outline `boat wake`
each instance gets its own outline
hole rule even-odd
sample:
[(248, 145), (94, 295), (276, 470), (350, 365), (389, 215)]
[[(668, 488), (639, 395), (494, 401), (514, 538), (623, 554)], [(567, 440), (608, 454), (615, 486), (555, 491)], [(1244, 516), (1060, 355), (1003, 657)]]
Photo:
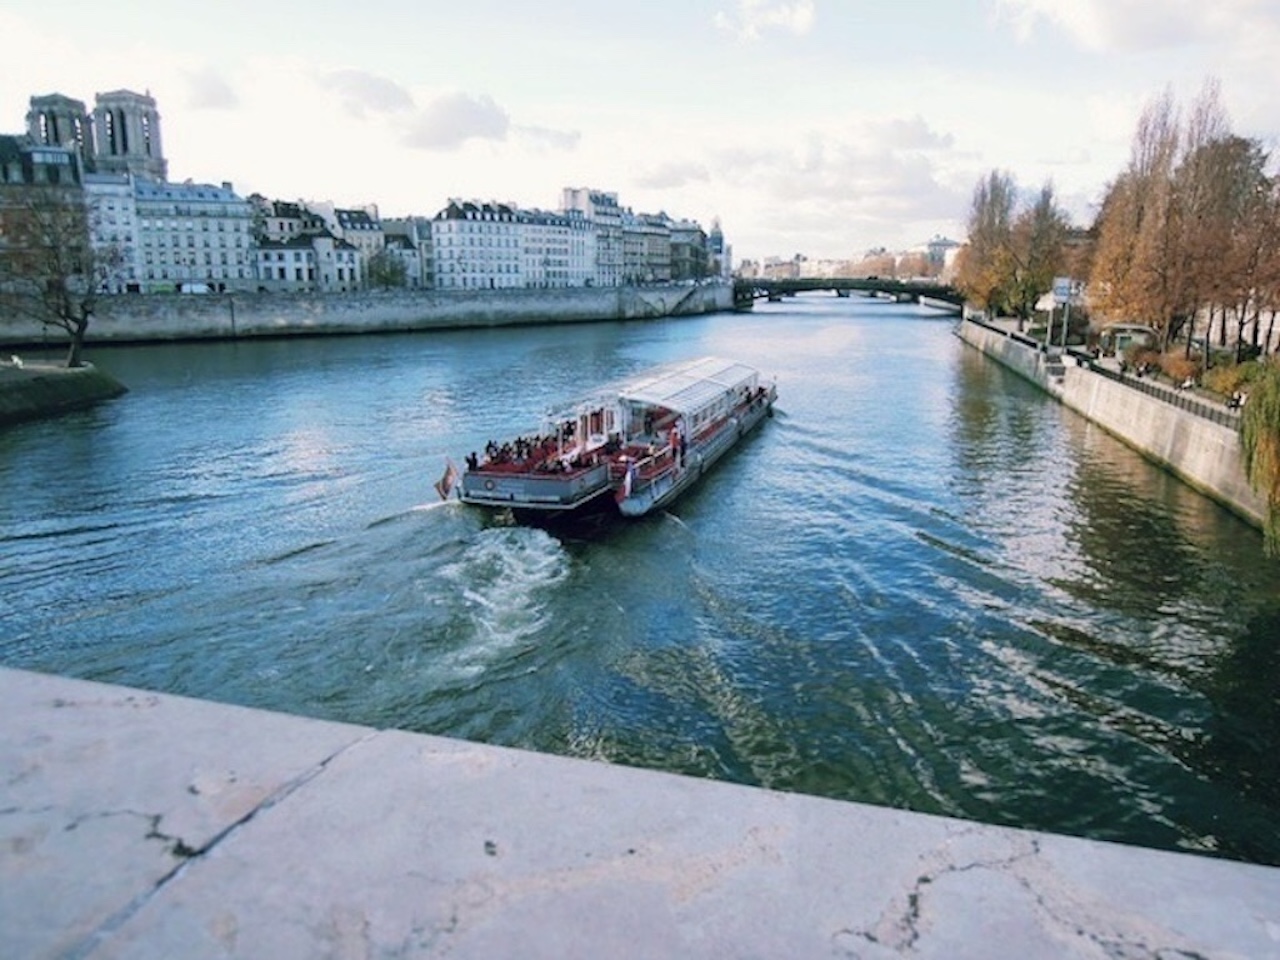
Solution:
[(497, 659), (509, 656), (526, 646), (551, 623), (557, 586), (569, 579), (570, 558), (558, 541), (542, 529), (515, 527), (491, 527), (481, 531), (464, 551), (438, 572), (443, 585), (453, 596), (453, 623), (465, 626), (466, 640), (443, 656), (439, 666), (453, 675), (475, 676)]

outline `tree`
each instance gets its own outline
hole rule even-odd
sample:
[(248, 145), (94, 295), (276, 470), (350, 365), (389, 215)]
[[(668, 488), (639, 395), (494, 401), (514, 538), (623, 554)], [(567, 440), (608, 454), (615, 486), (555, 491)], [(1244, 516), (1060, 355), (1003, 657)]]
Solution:
[(1098, 241), (1091, 279), (1091, 296), (1100, 313), (1114, 320), (1146, 321), (1161, 331), (1166, 346), (1185, 333), (1188, 355), (1196, 338), (1197, 317), (1234, 310), (1241, 330), (1252, 319), (1256, 335), (1262, 295), (1267, 285), (1275, 212), (1272, 196), (1274, 187), (1265, 173), (1268, 156), (1258, 143), (1233, 135), (1215, 81), (1209, 80), (1184, 121), (1168, 90), (1147, 106), (1138, 123), (1127, 168), (1107, 190), (1096, 225)]
[(1053, 280), (1063, 263), (1068, 224), (1066, 214), (1057, 206), (1051, 182), (1044, 183), (1031, 206), (1017, 212), (1018, 187), (1010, 174), (992, 170), (975, 188), (968, 223), (968, 243), (959, 256), (956, 283), (968, 299), (993, 312), (1012, 314), (1023, 320), (1029, 319), (1039, 298), (1051, 289)]
[(406, 286), (407, 270), (405, 263), (389, 249), (384, 248), (370, 257), (367, 263), (367, 273), (368, 281), (371, 286), (383, 289), (397, 288)]
[(0, 308), (43, 324), (63, 329), (70, 339), (66, 362), (67, 367), (80, 367), (86, 333), (95, 312), (100, 288), (121, 257), (117, 248), (95, 250), (91, 243), (90, 214), (80, 190), (48, 185), (30, 185), (11, 188), (0, 203)]
[(1022, 319), (1029, 319), (1040, 297), (1052, 288), (1054, 278), (1059, 274), (1064, 258), (1064, 249), (1068, 228), (1067, 216), (1057, 207), (1052, 183), (1045, 183), (1032, 206), (1020, 213), (1011, 229), (1009, 249), (1010, 275), (1008, 279), (1008, 301), (1013, 314)]
[(1099, 237), (1092, 278), (1092, 298), (1102, 313), (1118, 320), (1142, 320), (1153, 324), (1167, 336), (1178, 308), (1173, 248), (1180, 221), (1173, 191), (1173, 177), (1180, 136), (1179, 113), (1169, 90), (1145, 107), (1134, 136), (1128, 167), (1112, 185), (1102, 203), (1096, 229)]
[(1280, 555), (1280, 368), (1270, 363), (1261, 377), (1254, 382), (1241, 417), (1241, 439), (1245, 470), (1251, 486), (1265, 498), (1267, 509), (1264, 525), (1265, 549), (1270, 556)]
[(958, 257), (956, 284), (967, 298), (989, 311), (1000, 313), (1007, 305), (1007, 283), (1011, 226), (1016, 195), (1016, 184), (1011, 174), (993, 170), (975, 186), (968, 221), (968, 243)]

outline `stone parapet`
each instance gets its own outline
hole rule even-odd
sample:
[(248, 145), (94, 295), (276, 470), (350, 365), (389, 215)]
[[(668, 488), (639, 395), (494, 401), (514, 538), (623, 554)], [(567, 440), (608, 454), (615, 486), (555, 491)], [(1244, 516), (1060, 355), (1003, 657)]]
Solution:
[[(682, 316), (732, 310), (732, 285), (725, 283), (708, 284), (527, 290), (523, 289), (463, 292), (401, 291), (336, 294), (257, 293), (121, 295), (101, 298), (87, 337), (88, 343), (135, 342), (246, 338), (270, 336), (373, 333)], [(0, 317), (0, 345), (61, 344), (62, 336), (25, 319)]]
[(1280, 869), (1029, 832), (426, 736), (300, 718), (19, 671), (0, 670), (0, 929), (6, 957), (38, 958), (491, 957), (985, 957), (1280, 957)]

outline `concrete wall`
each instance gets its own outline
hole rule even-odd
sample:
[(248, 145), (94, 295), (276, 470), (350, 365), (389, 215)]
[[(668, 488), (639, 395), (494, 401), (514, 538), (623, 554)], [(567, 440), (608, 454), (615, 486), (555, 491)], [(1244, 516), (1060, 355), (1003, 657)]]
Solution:
[(1001, 331), (966, 320), (959, 325), (960, 338), (1034, 383), (1144, 455), (1253, 524), (1261, 527), (1267, 512), (1265, 500), (1251, 488), (1246, 478), (1238, 431), (1213, 422), (1079, 366), (1069, 359), (1065, 365), (1047, 358), (1040, 350)]
[[(504, 290), (468, 292), (404, 291), (352, 294), (287, 294), (279, 293), (204, 295), (159, 294), (104, 297), (89, 331), (89, 343), (254, 337), (302, 334), (364, 333), (601, 320), (624, 320), (708, 313), (733, 309), (732, 285), (720, 283), (695, 286), (584, 288), (553, 290)], [(63, 342), (62, 336), (24, 319), (0, 317), (0, 345), (22, 345)]]

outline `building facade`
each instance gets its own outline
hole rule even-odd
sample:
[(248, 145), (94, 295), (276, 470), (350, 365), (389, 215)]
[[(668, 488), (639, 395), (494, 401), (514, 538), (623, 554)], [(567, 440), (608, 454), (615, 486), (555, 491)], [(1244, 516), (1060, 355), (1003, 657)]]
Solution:
[(404, 262), (406, 287), (428, 289), (434, 285), (434, 262), (432, 246), (431, 220), (423, 217), (385, 218), (382, 225), (388, 251)]
[(134, 178), (130, 174), (86, 173), (84, 177), (85, 201), (90, 211), (89, 223), (92, 243), (98, 262), (104, 266), (100, 292), (115, 294), (142, 292), (142, 284), (136, 195)]
[(437, 288), (444, 290), (515, 289), (524, 285), (521, 273), (521, 245), (516, 209), (509, 204), (451, 199), (448, 204), (432, 221), (432, 242)]
[(624, 282), (624, 259), (623, 210), (619, 204), (617, 194), (592, 188), (579, 188), (565, 187), (562, 192), (562, 209), (567, 212), (578, 211), (594, 226), (596, 250), (594, 286), (616, 286)]
[(595, 227), (581, 211), (552, 212), (539, 210), (523, 210), (518, 212), (517, 221), (521, 252), (521, 286), (533, 288), (560, 288), (590, 286), (595, 284), (597, 249)]
[(372, 204), (359, 208), (340, 208), (328, 201), (307, 201), (302, 204), (308, 212), (321, 218), (330, 234), (353, 245), (360, 253), (360, 276), (365, 276), (367, 260), (383, 250), (385, 238), (377, 206)]
[[(83, 248), (89, 241), (90, 214), (85, 205), (80, 163), (74, 148), (38, 144), (25, 136), (0, 135), (0, 292), (10, 283), (22, 286), (48, 276), (49, 250), (58, 247)], [(72, 259), (55, 264), (55, 274), (61, 266), (75, 272), (75, 263)]]
[(248, 201), (237, 196), (228, 182), (218, 186), (191, 183), (173, 184), (134, 180), (137, 230), (138, 279), (143, 292), (255, 289), (255, 267), (252, 208)]
[(262, 292), (351, 292), (361, 289), (360, 272), (361, 257), (355, 246), (325, 231), (294, 236), (283, 240), (262, 239), (253, 250), (256, 289)]

